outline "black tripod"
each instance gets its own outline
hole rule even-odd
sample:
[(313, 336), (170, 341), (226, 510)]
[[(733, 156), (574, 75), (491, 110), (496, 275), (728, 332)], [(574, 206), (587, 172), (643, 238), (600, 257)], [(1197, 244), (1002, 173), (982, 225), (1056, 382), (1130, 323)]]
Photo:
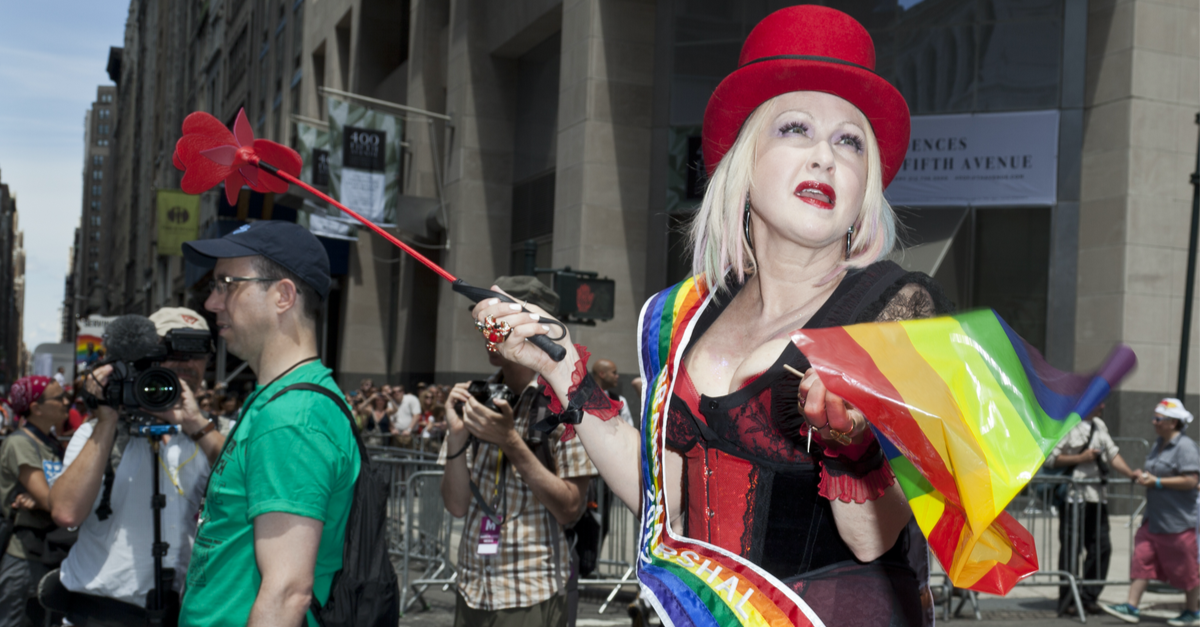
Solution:
[(153, 527), (154, 587), (147, 593), (146, 604), (147, 624), (154, 627), (165, 626), (164, 620), (170, 607), (179, 603), (173, 587), (176, 569), (163, 567), (163, 559), (168, 554), (169, 543), (162, 541), (162, 512), (166, 504), (166, 498), (160, 489), (160, 467), (163, 463), (161, 457), (160, 446), (163, 434), (178, 433), (177, 428), (172, 425), (150, 425), (138, 427), (138, 435), (144, 435), (148, 437), (153, 455), (153, 490), (151, 505), (154, 514)]

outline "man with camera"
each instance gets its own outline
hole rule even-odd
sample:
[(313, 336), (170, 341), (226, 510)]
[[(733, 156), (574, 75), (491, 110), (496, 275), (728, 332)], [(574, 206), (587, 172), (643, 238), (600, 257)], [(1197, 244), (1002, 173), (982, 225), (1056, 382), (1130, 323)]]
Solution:
[(215, 313), (219, 332), (230, 352), (246, 361), (257, 377), (258, 386), (243, 402), (239, 418), (213, 471), (188, 573), (181, 618), (181, 625), (285, 625), (316, 624), (316, 617), (308, 611), (313, 600), (326, 608), (335, 575), (342, 567), (346, 528), (362, 461), (349, 414), (329, 370), (319, 362), (315, 329), (321, 302), (328, 294), (331, 282), (328, 255), (319, 240), (304, 227), (287, 222), (257, 221), (241, 227), (223, 238), (184, 243), (184, 253), (190, 263), (212, 268), (213, 284), (204, 308)]
[[(566, 625), (571, 611), (569, 596), (572, 581), (571, 549), (563, 530), (577, 522), (584, 511), (590, 478), (597, 474), (578, 437), (562, 443), (562, 426), (547, 434), (531, 428), (546, 415), (549, 402), (533, 371), (489, 352), (489, 361), (501, 371), (488, 382), (459, 383), (451, 390), (445, 405), (448, 429), (438, 462), (446, 467), (441, 489), (446, 509), (456, 517), (466, 517), (459, 553), (455, 625)], [(559, 296), (532, 276), (499, 277), (495, 284), (517, 299), (539, 307), (554, 316)]]
[[(161, 513), (161, 540), (167, 544), (162, 566), (179, 574), (162, 593), (162, 623), (175, 624), (179, 609), (178, 598), (196, 530), (196, 519), (210, 467), (225, 441), (198, 409), (192, 390), (199, 390), (211, 351), (211, 336), (207, 323), (197, 312), (184, 308), (162, 308), (147, 319), (140, 316), (123, 316), (111, 324), (108, 340), (111, 355), (121, 354), (122, 363), (101, 366), (86, 377), (84, 398), (90, 397), (94, 416), (75, 431), (63, 459), (64, 469), (50, 489), (52, 519), (62, 527), (79, 527), (78, 539), (59, 569), (46, 576), (39, 587), (39, 596), (46, 607), (64, 612), (74, 625), (141, 624), (147, 622), (148, 595), (158, 587), (153, 556), (155, 510), (151, 507), (155, 476), (159, 478), (158, 492), (165, 497)], [(172, 371), (179, 382), (178, 401), (172, 395), (155, 398), (124, 394), (136, 385), (162, 381), (161, 394), (168, 394), (174, 378), (149, 364)], [(158, 411), (149, 411), (169, 401), (174, 405)]]
[[(1122, 457), (1101, 417), (1105, 406), (1102, 402), (1059, 441), (1045, 462), (1046, 468), (1056, 468), (1072, 479), (1060, 510), (1059, 538), (1060, 542), (1059, 569), (1079, 575), (1088, 580), (1102, 580), (1106, 578), (1112, 552), (1107, 504), (1107, 482), (1110, 467), (1126, 477), (1133, 478), (1135, 474)], [(1084, 611), (1089, 614), (1100, 614), (1099, 597), (1103, 589), (1102, 585), (1081, 586), (1080, 595)], [(1059, 614), (1074, 614), (1076, 609), (1068, 586), (1060, 586)], [(1081, 571), (1078, 567), (1079, 555), (1085, 551), (1087, 555)], [(1100, 480), (1100, 483), (1082, 483), (1088, 480)]]

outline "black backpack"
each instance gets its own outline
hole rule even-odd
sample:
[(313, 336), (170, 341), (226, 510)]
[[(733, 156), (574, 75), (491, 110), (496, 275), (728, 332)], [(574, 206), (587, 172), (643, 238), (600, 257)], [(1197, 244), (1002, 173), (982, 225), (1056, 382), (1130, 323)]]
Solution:
[(268, 403), (291, 390), (302, 390), (320, 393), (332, 400), (348, 418), (357, 444), (361, 462), (345, 531), (342, 568), (334, 575), (328, 599), (323, 607), (313, 594), (310, 609), (318, 624), (324, 627), (396, 627), (400, 618), (400, 603), (398, 578), (390, 561), (386, 533), (386, 502), (389, 491), (386, 471), (380, 466), (372, 464), (352, 415), (342, 398), (322, 386), (309, 383), (298, 383), (287, 386), (269, 399)]

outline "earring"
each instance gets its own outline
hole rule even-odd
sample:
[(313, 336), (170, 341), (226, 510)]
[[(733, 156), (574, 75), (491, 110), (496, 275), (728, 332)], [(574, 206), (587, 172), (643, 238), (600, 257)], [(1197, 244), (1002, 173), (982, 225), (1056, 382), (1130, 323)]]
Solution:
[(751, 208), (749, 195), (747, 194), (743, 220), (745, 238), (751, 250), (754, 248), (751, 237), (750, 224), (749, 225)]
[(854, 232), (854, 227), (852, 224), (848, 229), (846, 237), (845, 258), (847, 260), (849, 260), (851, 256), (852, 240)]

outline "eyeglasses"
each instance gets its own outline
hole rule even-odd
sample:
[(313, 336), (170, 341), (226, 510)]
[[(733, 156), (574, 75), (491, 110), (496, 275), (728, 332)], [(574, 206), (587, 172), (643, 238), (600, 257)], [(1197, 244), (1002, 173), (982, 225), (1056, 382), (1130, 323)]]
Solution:
[(276, 282), (282, 279), (275, 278), (253, 277), (236, 277), (224, 276), (210, 281), (209, 286), (209, 291), (222, 296), (227, 295), (231, 286), (236, 283), (247, 282)]

